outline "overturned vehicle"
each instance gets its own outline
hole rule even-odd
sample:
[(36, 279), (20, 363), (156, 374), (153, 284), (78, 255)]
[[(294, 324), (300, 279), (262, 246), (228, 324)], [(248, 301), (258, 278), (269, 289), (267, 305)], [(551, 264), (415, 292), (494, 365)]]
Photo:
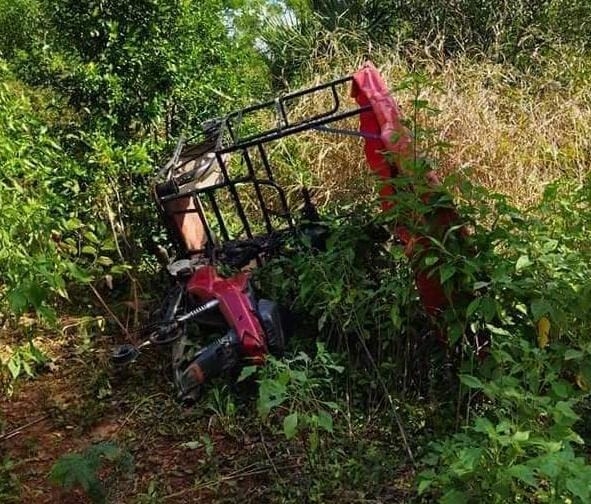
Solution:
[[(171, 345), (175, 382), (182, 400), (196, 400), (207, 380), (238, 370), (244, 363), (262, 365), (268, 354), (280, 356), (285, 348), (286, 326), (279, 307), (275, 300), (257, 298), (251, 286), (251, 271), (271, 257), (281, 254), (286, 243), (301, 235), (315, 246), (322, 247), (327, 231), (307, 187), (301, 187), (296, 198), (293, 193), (287, 194), (275, 177), (273, 159), (269, 154), (270, 146), (288, 137), (312, 131), (322, 134), (348, 135), (362, 138), (367, 165), (378, 177), (382, 210), (389, 210), (393, 206), (392, 197), (398, 189), (393, 181), (404, 172), (404, 160), (414, 154), (413, 141), (402, 121), (399, 107), (374, 65), (368, 63), (352, 75), (240, 110), (204, 124), (202, 132), (194, 138), (180, 141), (171, 158), (161, 169), (154, 187), (154, 197), (171, 238), (176, 246), (176, 257), (167, 266), (171, 287), (160, 308), (158, 320), (143, 331), (145, 339), (136, 345), (126, 344), (114, 350), (113, 361), (120, 365), (135, 361), (141, 349), (151, 346)], [(438, 276), (428, 269), (416, 267), (414, 273), (418, 294), (428, 316), (435, 320), (446, 306), (446, 297)], [(413, 263), (430, 248), (429, 240), (413, 231), (401, 222), (388, 229)], [(455, 210), (435, 209), (429, 217), (439, 229), (461, 228)], [(303, 98), (327, 105), (311, 114), (302, 114), (296, 106)], [(272, 118), (272, 127), (260, 128), (258, 121), (262, 115)], [(436, 188), (439, 180), (431, 171), (425, 174), (429, 184)], [(223, 334), (202, 347), (204, 334)], [(358, 131), (342, 127), (358, 117)]]

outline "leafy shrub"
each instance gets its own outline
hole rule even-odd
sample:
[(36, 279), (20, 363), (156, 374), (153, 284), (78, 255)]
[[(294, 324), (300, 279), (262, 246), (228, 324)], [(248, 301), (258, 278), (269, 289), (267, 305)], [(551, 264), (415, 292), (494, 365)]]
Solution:
[(197, 3), (174, 0), (135, 0), (130, 2), (53, 0), (42, 4), (39, 15), (44, 21), (34, 34), (32, 47), (13, 62), (19, 77), (30, 84), (48, 86), (59, 92), (80, 115), (85, 130), (98, 128), (115, 134), (119, 141), (142, 138), (147, 134), (163, 138), (176, 137), (189, 126), (189, 135), (201, 121), (216, 115), (240, 99), (247, 84), (255, 95), (264, 90), (265, 73), (252, 64), (259, 58), (250, 41), (233, 37), (224, 22), (224, 4), (216, 0)]
[(339, 408), (335, 403), (324, 399), (330, 389), (333, 375), (343, 372), (343, 368), (335, 364), (323, 344), (319, 343), (315, 357), (310, 357), (302, 351), (292, 358), (279, 360), (269, 356), (266, 366), (262, 368), (250, 367), (244, 368), (238, 380), (243, 380), (257, 371), (259, 388), (257, 406), (258, 413), (262, 419), (267, 420), (270, 414), (283, 410), (283, 433), (288, 440), (300, 433), (309, 433), (309, 443), (311, 451), (316, 451), (319, 443), (319, 431), (333, 433), (333, 414)]
[(67, 297), (66, 280), (72, 273), (77, 274), (78, 270), (74, 262), (61, 260), (59, 237), (68, 233), (66, 222), (62, 220), (71, 210), (70, 203), (76, 198), (77, 186), (73, 180), (78, 168), (63, 152), (61, 148), (45, 127), (36, 117), (26, 96), (17, 92), (5, 84), (0, 90), (0, 120), (2, 148), (0, 152), (0, 162), (3, 168), (0, 178), (0, 198), (2, 202), (3, 216), (0, 232), (0, 267), (4, 273), (0, 296), (0, 301), (5, 307), (7, 302), (13, 311), (19, 313), (30, 306), (50, 320), (53, 315), (45, 302), (51, 293)]
[(35, 0), (2, 0), (0, 3), (0, 57), (5, 58), (10, 58), (14, 57), (17, 51), (21, 51), (31, 46), (32, 39), (31, 35), (38, 30), (39, 12), (39, 3)]
[(125, 474), (129, 474), (133, 467), (133, 460), (130, 454), (113, 443), (103, 442), (92, 446), (83, 452), (64, 455), (52, 467), (49, 478), (52, 482), (63, 487), (67, 490), (76, 487), (83, 489), (94, 503), (102, 503), (106, 501), (107, 489), (97, 474), (107, 460), (115, 469)]
[[(234, 104), (247, 86), (264, 93), (266, 73), (255, 65), (256, 54), (248, 37), (234, 37), (224, 23), (222, 3), (215, 1), (196, 4), (177, 0), (164, 1), (106, 2), (57, 0), (42, 3), (33, 1), (0, 2), (0, 49), (4, 58), (0, 71), (5, 82), (0, 94), (1, 150), (0, 199), (4, 212), (0, 234), (0, 267), (5, 274), (0, 285), (0, 309), (4, 315), (17, 315), (31, 309), (50, 323), (56, 320), (54, 308), (58, 299), (67, 302), (75, 289), (91, 282), (99, 286), (128, 285), (137, 303), (137, 280), (132, 273), (130, 264), (139, 264), (146, 256), (146, 246), (157, 232), (156, 213), (149, 199), (148, 176), (167, 139)], [(4, 37), (15, 25), (3, 26), (16, 18), (26, 26), (27, 39)]]
[(13, 351), (5, 362), (0, 358), (0, 390), (7, 395), (10, 396), (13, 390), (13, 386), (17, 379), (23, 375), (30, 377), (34, 377), (36, 373), (36, 367), (46, 363), (48, 359), (39, 349), (35, 347), (31, 340), (27, 345), (20, 346)]
[[(507, 197), (490, 192), (456, 175), (437, 190), (424, 181), (442, 145), (433, 139), (429, 116), (434, 110), (415, 93), (415, 112), (408, 124), (425, 155), (403, 161), (403, 175), (391, 181), (398, 189), (392, 198), (393, 207), (382, 220), (392, 227), (402, 224), (415, 235), (424, 236), (428, 245), (415, 256), (411, 265), (438, 277), (444, 288), (448, 304), (441, 314), (429, 321), (447, 340), (447, 350), (431, 341), (426, 346), (432, 354), (443, 353), (459, 378), (442, 380), (443, 368), (424, 360), (424, 372), (445, 386), (438, 390), (437, 403), (447, 403), (454, 408), (433, 408), (436, 414), (426, 419), (432, 441), (422, 462), (425, 469), (419, 479), (419, 490), (428, 501), (455, 502), (503, 502), (515, 498), (552, 502), (563, 498), (586, 503), (590, 491), (581, 416), (591, 389), (588, 334), (591, 327), (590, 239), (591, 206), (589, 181), (555, 183), (547, 186), (540, 204), (526, 210), (511, 205)], [(306, 310), (318, 317), (321, 337), (342, 336), (340, 342), (355, 340), (361, 345), (351, 351), (351, 361), (358, 361), (364, 343), (381, 364), (382, 377), (391, 361), (399, 373), (409, 374), (417, 354), (403, 352), (400, 359), (385, 358), (385, 349), (406, 348), (421, 341), (415, 331), (405, 340), (401, 328), (416, 325), (417, 296), (408, 264), (395, 243), (373, 255), (362, 226), (349, 227), (341, 222), (324, 251), (269, 265), (268, 275)], [(459, 203), (459, 219), (450, 230), (431, 225), (436, 211), (448, 211), (454, 199)], [(423, 85), (420, 78), (410, 83), (412, 87)], [(355, 384), (367, 395), (362, 380)], [(379, 346), (373, 340), (379, 334)]]
[[(32, 89), (6, 84), (0, 89), (0, 119), (2, 143), (0, 159), (3, 169), (0, 179), (0, 198), (3, 208), (2, 225), (0, 229), (0, 266), (4, 273), (0, 293), (0, 305), (3, 312), (18, 315), (32, 308), (48, 322), (56, 320), (53, 306), (56, 296), (68, 301), (70, 288), (75, 284), (82, 285), (106, 275), (119, 276), (127, 270), (126, 263), (133, 255), (129, 234), (123, 222), (146, 211), (144, 204), (135, 204), (146, 201), (136, 185), (137, 176), (146, 174), (149, 160), (145, 145), (139, 144), (123, 147), (115, 145), (102, 135), (69, 135), (69, 143), (85, 144), (86, 152), (79, 161), (70, 156), (42, 120), (31, 99)], [(131, 206), (124, 206), (121, 197), (127, 198)]]
[[(574, 431), (578, 419), (577, 406), (590, 392), (591, 368), (586, 357), (588, 349), (587, 335), (591, 321), (589, 310), (589, 252), (587, 244), (588, 224), (591, 220), (588, 185), (575, 188), (556, 184), (548, 188), (538, 210), (527, 215), (506, 204), (503, 198), (485, 199), (482, 191), (470, 205), (472, 212), (480, 213), (473, 237), (480, 254), (469, 261), (451, 252), (439, 268), (453, 267), (453, 276), (474, 287), (475, 297), (466, 307), (454, 306), (454, 323), (461, 323), (461, 334), (487, 331), (492, 339), (489, 354), (482, 363), (467, 355), (462, 365), (461, 383), (466, 387), (465, 405), (467, 409), (463, 432), (433, 444), (427, 463), (438, 467), (438, 475), (431, 471), (422, 474), (421, 491), (433, 486), (443, 490), (442, 502), (457, 502), (484, 499), (499, 503), (514, 495), (536, 496), (540, 499), (572, 498), (579, 502), (587, 502), (590, 490), (588, 483), (591, 469), (577, 451), (586, 441)], [(486, 275), (486, 281), (474, 275), (474, 270)]]

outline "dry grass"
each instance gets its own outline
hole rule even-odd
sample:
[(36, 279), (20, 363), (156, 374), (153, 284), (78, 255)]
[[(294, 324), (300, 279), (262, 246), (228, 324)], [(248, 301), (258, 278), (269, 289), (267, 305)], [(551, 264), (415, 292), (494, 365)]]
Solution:
[[(585, 60), (572, 56), (561, 56), (521, 72), (506, 66), (467, 58), (444, 62), (438, 59), (423, 59), (419, 64), (429, 83), (420, 87), (420, 98), (425, 99), (441, 112), (420, 121), (435, 129), (437, 139), (449, 142), (452, 146), (438, 154), (439, 170), (445, 175), (459, 170), (468, 173), (472, 180), (510, 197), (516, 204), (527, 205), (536, 200), (547, 183), (563, 176), (580, 180), (589, 172), (588, 161), (591, 150), (591, 88)], [(368, 176), (360, 140), (342, 136), (308, 132), (289, 145), (290, 156), (280, 156), (292, 182), (294, 170), (309, 184), (319, 189), (321, 205), (336, 200), (355, 200), (373, 193), (373, 184)], [(392, 90), (411, 75), (411, 69), (402, 59), (388, 55), (374, 55), (374, 60)], [(346, 65), (321, 62), (312, 85), (353, 71), (362, 61), (352, 59)], [(411, 88), (392, 91), (408, 115), (413, 113)], [(322, 107), (324, 100), (317, 98), (298, 104), (301, 114), (309, 113)], [(351, 121), (342, 127), (357, 129), (356, 121)]]

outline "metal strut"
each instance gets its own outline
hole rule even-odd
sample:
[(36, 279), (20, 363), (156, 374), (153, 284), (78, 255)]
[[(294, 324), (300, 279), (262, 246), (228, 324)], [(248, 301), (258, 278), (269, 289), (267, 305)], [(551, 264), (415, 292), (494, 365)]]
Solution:
[(176, 322), (182, 323), (197, 317), (197, 316), (218, 306), (220, 302), (216, 299), (213, 299), (199, 306), (185, 314), (177, 318)]
[(381, 135), (375, 134), (367, 133), (348, 129), (334, 128), (323, 125), (319, 125), (312, 128), (318, 131), (326, 133), (364, 138), (365, 139), (381, 139)]

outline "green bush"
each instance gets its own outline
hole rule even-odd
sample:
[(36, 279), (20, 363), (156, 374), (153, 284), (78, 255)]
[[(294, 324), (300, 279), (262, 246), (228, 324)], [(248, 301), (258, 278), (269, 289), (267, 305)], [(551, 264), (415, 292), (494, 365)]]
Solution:
[[(183, 131), (192, 135), (200, 121), (218, 114), (265, 90), (267, 73), (257, 65), (257, 54), (248, 35), (233, 35), (225, 24), (223, 2), (152, 1), (110, 2), (55, 0), (48, 2), (0, 2), (0, 49), (4, 56), (1, 72), (5, 85), (0, 91), (0, 165), (0, 196), (4, 215), (0, 231), (0, 267), (4, 273), (0, 290), (2, 314), (19, 314), (31, 308), (51, 322), (57, 296), (67, 301), (71, 289), (79, 285), (125, 276), (133, 283), (137, 280), (130, 276), (130, 264), (138, 265), (145, 255), (151, 236), (157, 233), (157, 213), (147, 194), (156, 159), (169, 140)], [(11, 19), (25, 23), (26, 39), (8, 37)]]
[(135, 0), (131, 2), (54, 0), (42, 4), (39, 15), (45, 21), (33, 34), (32, 46), (11, 61), (19, 77), (30, 84), (48, 86), (59, 92), (81, 116), (85, 129), (107, 129), (123, 142), (149, 134), (161, 138), (175, 137), (188, 128), (191, 135), (200, 122), (240, 103), (243, 95), (259, 95), (264, 92), (266, 75), (263, 67), (257, 67), (258, 55), (250, 39), (233, 36), (224, 22), (224, 3), (216, 0), (197, 3), (178, 0)]
[(104, 468), (106, 461), (112, 469), (111, 479), (118, 472), (124, 475), (128, 475), (132, 472), (134, 464), (132, 455), (126, 450), (111, 442), (102, 442), (89, 447), (81, 453), (69, 453), (59, 458), (50, 471), (49, 478), (53, 483), (69, 490), (75, 487), (79, 487), (86, 493), (93, 503), (105, 503), (110, 489), (104, 480), (99, 475), (99, 471)]
[[(588, 227), (591, 220), (588, 183), (578, 188), (556, 184), (547, 188), (539, 208), (523, 213), (505, 203), (504, 199), (478, 191), (471, 193), (470, 208), (476, 223), (472, 238), (480, 254), (467, 258), (443, 246), (439, 273), (453, 268), (451, 279), (472, 287), (474, 296), (468, 304), (453, 304), (447, 315), (450, 332), (458, 328), (466, 349), (461, 366), (460, 380), (466, 414), (457, 420), (462, 427), (459, 433), (433, 443), (424, 463), (435, 468), (420, 475), (420, 492), (437, 489), (442, 502), (471, 502), (477, 499), (501, 503), (518, 495), (530, 501), (534, 496), (541, 502), (553, 502), (566, 498), (585, 503), (590, 495), (589, 477), (591, 470), (584, 455), (585, 440), (575, 430), (580, 417), (577, 412), (591, 391), (588, 332), (591, 325)], [(479, 360), (470, 349), (472, 342), (467, 335), (486, 333), (490, 336), (490, 348)]]

